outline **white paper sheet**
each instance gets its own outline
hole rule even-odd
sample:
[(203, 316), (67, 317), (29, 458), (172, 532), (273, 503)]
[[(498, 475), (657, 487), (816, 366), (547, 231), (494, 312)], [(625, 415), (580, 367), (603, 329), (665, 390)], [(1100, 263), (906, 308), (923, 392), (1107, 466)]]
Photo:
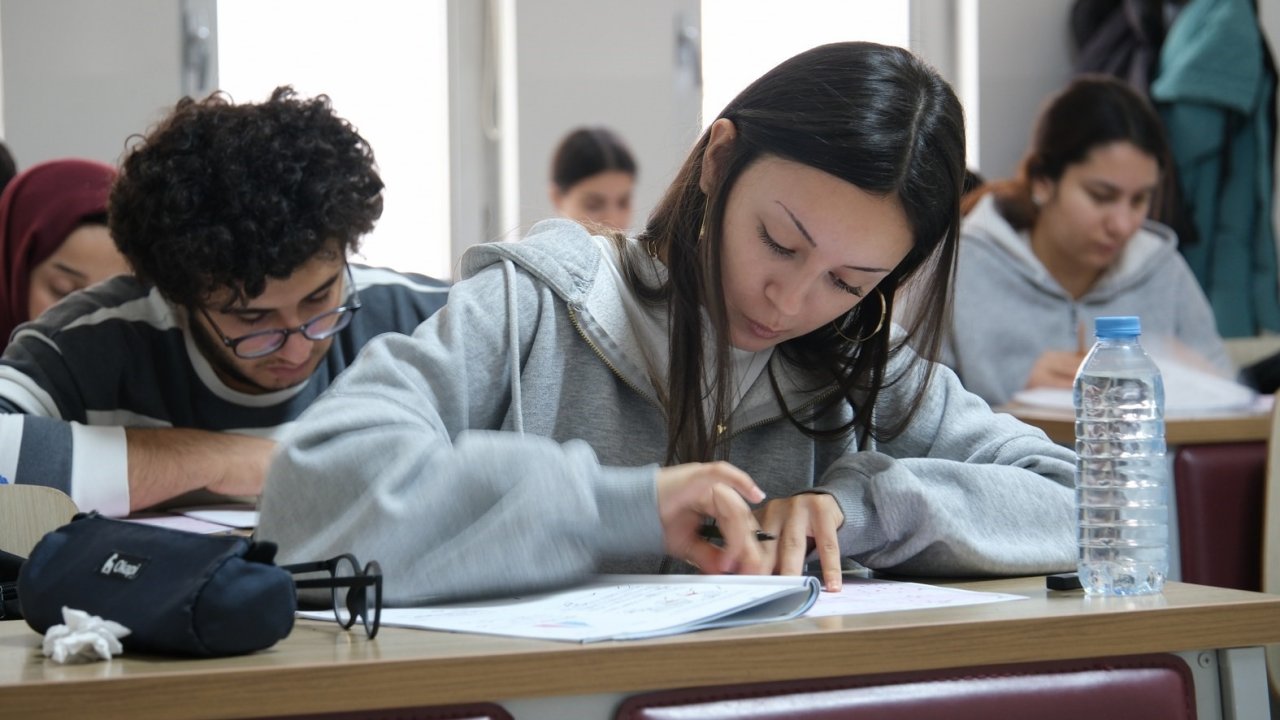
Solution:
[(227, 526), (181, 515), (157, 514), (146, 514), (142, 515), (133, 515), (122, 519), (132, 522), (183, 531), (204, 534), (210, 534), (227, 532), (232, 529)]
[(1000, 593), (979, 592), (925, 584), (874, 579), (845, 577), (841, 593), (822, 592), (813, 607), (805, 613), (806, 617), (859, 614), (969, 605), (1027, 599), (1025, 596)]
[(223, 505), (173, 508), (158, 512), (139, 513), (123, 518), (130, 521), (173, 529), (204, 534), (225, 533), (235, 530), (256, 528), (259, 513), (250, 505)]
[(259, 515), (257, 511), (251, 507), (245, 506), (210, 506), (195, 508), (179, 508), (175, 510), (185, 516), (237, 529), (251, 529), (257, 527)]
[[(1162, 362), (1156, 358), (1161, 370), (1165, 392), (1165, 408), (1167, 417), (1191, 416), (1237, 412), (1265, 412), (1269, 407), (1269, 399), (1262, 399), (1251, 389), (1232, 381), (1171, 361)], [(1012, 396), (1015, 402), (1030, 406), (1067, 410), (1073, 409), (1073, 393), (1071, 389), (1037, 388), (1018, 391)]]

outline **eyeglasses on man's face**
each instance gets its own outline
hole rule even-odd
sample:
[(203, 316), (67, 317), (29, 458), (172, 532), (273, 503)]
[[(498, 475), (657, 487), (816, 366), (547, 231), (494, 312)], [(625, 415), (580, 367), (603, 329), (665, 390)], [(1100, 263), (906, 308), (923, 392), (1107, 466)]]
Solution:
[(362, 308), (349, 264), (346, 271), (349, 292), (347, 301), (338, 307), (314, 317), (294, 328), (281, 328), (258, 331), (234, 338), (229, 337), (217, 324), (203, 306), (200, 311), (216, 332), (225, 346), (241, 359), (253, 359), (260, 358), (275, 352), (285, 345), (290, 335), (299, 334), (310, 341), (321, 341), (333, 336), (349, 325), (355, 312)]
[(361, 620), (369, 639), (373, 639), (379, 630), (382, 605), (382, 576), (379, 564), (374, 560), (362, 567), (352, 554), (343, 554), (325, 561), (287, 565), (281, 567), (293, 574), (328, 572), (328, 577), (309, 579), (295, 579), (295, 586), (299, 589), (330, 589), (333, 609), (337, 622), (345, 629), (351, 628), (357, 619)]

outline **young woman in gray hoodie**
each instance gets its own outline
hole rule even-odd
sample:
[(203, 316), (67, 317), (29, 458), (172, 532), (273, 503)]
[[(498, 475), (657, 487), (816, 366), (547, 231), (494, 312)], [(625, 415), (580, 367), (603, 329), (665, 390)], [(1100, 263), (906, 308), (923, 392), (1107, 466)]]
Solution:
[(994, 405), (1007, 404), (1021, 388), (1069, 388), (1092, 335), (1092, 320), (1100, 315), (1140, 315), (1144, 345), (1169, 347), (1169, 340), (1190, 351), (1201, 365), (1228, 378), (1236, 374), (1217, 331), (1211, 306), (1177, 247), (1177, 237), (1170, 228), (1147, 217), (1161, 197), (1159, 190), (1170, 163), (1161, 121), (1145, 99), (1120, 80), (1100, 75), (1079, 77), (1047, 103), (1040, 116), (1018, 178), (985, 184), (967, 196), (956, 278), (954, 324), (942, 356), (969, 389)]
[[(920, 359), (939, 343), (958, 233), (960, 192), (965, 169), (963, 114), (951, 87), (906, 50), (866, 43), (841, 43), (815, 48), (782, 63), (744, 90), (703, 134), (638, 239), (596, 233), (566, 219), (539, 223), (522, 242), (485, 244), (468, 251), (447, 307), (410, 337), (387, 337), (373, 344), (283, 439), (262, 499), (259, 538), (279, 543), (283, 562), (315, 560), (346, 552), (381, 562), (388, 602), (401, 604), (535, 590), (581, 579), (593, 572), (691, 571), (795, 574), (816, 557), (828, 589), (839, 588), (843, 561), (914, 575), (1032, 574), (1074, 567), (1073, 454), (965, 391), (950, 371)], [(913, 337), (889, 323), (898, 289), (916, 275), (929, 311)], [(705, 541), (698, 531), (706, 517), (719, 522), (724, 547)], [(757, 541), (756, 529), (773, 533), (777, 541)]]

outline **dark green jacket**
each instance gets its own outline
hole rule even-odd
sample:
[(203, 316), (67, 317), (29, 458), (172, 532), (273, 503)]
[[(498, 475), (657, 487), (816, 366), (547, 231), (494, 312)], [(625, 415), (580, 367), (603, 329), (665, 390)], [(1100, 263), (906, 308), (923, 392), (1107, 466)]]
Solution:
[(1179, 14), (1163, 45), (1158, 76), (1150, 89), (1166, 124), (1181, 185), (1201, 240), (1181, 249), (1213, 306), (1219, 332), (1225, 337), (1254, 335), (1263, 330), (1280, 331), (1280, 303), (1277, 296), (1277, 266), (1273, 220), (1273, 129), (1271, 116), (1276, 80), (1265, 61), (1266, 50), (1251, 0), (1192, 0)]

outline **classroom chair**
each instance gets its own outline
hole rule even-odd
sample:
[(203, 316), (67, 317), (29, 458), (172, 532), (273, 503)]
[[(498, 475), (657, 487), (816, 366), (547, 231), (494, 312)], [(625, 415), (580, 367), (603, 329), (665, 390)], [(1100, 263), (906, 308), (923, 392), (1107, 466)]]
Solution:
[(272, 716), (271, 720), (345, 720), (513, 720), (512, 716), (501, 706), (491, 703), (482, 702), (453, 705), (341, 712), (282, 717)]
[(1175, 451), (1173, 467), (1182, 582), (1252, 591), (1261, 590), (1262, 510), (1268, 471), (1268, 446), (1263, 441), (1179, 446)]
[(1041, 662), (1026, 664), (763, 683), (754, 683), (660, 691), (629, 697), (620, 706), (615, 720), (728, 720), (735, 717), (756, 720), (833, 720), (837, 718), (888, 720), (914, 720), (924, 718), (946, 718), (950, 720), (986, 720), (1009, 717), (1033, 717), (1039, 720), (1076, 720), (1093, 717), (1124, 718), (1128, 720), (1192, 720), (1196, 717), (1194, 685), (1190, 670), (1182, 659), (1168, 653), (1103, 659)]
[(0, 549), (25, 558), (38, 541), (47, 533), (69, 522), (78, 510), (69, 496), (57, 489), (36, 485), (24, 485), (4, 484), (0, 486)]

